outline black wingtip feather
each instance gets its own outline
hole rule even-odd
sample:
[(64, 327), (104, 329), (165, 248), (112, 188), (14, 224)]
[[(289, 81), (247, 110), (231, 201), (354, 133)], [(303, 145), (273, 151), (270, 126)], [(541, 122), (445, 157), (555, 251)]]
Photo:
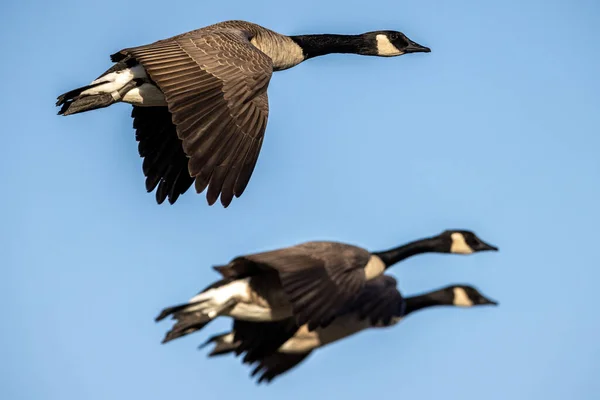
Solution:
[(163, 204), (167, 198), (172, 206), (181, 195), (185, 193), (194, 182), (194, 178), (188, 174), (188, 159), (183, 150), (182, 143), (178, 136), (170, 114), (167, 107), (140, 107), (134, 106), (131, 115), (133, 119), (133, 126), (136, 131), (136, 139), (139, 143), (138, 148), (139, 155), (144, 158), (141, 169), (146, 177), (145, 186), (148, 193), (156, 190), (155, 196), (157, 204)]
[(132, 57), (125, 54), (121, 51), (109, 55), (112, 62), (116, 63), (121, 61), (129, 57), (130, 58)]

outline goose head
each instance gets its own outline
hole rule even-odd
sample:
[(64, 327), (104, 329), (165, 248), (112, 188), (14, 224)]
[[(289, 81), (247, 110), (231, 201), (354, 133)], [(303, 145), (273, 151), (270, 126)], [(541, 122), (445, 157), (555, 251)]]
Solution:
[(430, 253), (447, 253), (463, 255), (467, 255), (483, 251), (498, 251), (498, 248), (483, 241), (472, 232), (465, 230), (447, 230), (436, 236), (429, 237), (410, 242), (385, 251), (373, 252), (372, 255), (377, 256), (383, 263), (386, 269), (399, 262), (417, 254)]
[(406, 297), (405, 315), (431, 307), (440, 306), (469, 307), (488, 305), (498, 306), (498, 302), (488, 298), (482, 294), (475, 288), (469, 285), (455, 284), (418, 295)]
[(498, 306), (498, 302), (488, 298), (481, 293), (475, 288), (469, 285), (453, 285), (442, 289), (443, 294), (442, 298), (445, 304), (460, 307), (470, 307), (486, 305)]
[(397, 31), (386, 30), (380, 31), (368, 32), (362, 35), (368, 45), (367, 54), (384, 57), (391, 57), (411, 53), (416, 53), (420, 52), (427, 53), (431, 52), (430, 48), (421, 45), (413, 41), (401, 32)]
[(468, 255), (476, 252), (489, 251), (499, 251), (498, 247), (489, 244), (480, 239), (476, 234), (471, 231), (465, 230), (446, 230), (435, 238), (433, 239), (439, 243), (437, 245), (440, 252)]

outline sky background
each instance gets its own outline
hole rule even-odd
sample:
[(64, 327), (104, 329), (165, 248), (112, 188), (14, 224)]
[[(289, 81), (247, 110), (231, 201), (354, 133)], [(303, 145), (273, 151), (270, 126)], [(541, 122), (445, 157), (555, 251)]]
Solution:
[[(404, 399), (596, 399), (600, 388), (600, 324), (596, 294), (600, 273), (599, 237), (600, 213), (600, 47), (600, 4), (595, 0), (467, 1), (277, 1), (77, 1), (4, 1), (0, 6), (2, 145), (0, 149), (1, 265), (0, 398), (5, 399), (248, 399), (364, 398), (375, 395)], [(269, 88), (271, 114), (259, 161), (246, 192), (227, 209), (207, 206), (205, 196), (189, 191), (173, 206), (155, 204), (154, 193), (146, 194), (129, 107), (124, 104), (67, 118), (56, 116), (55, 96), (91, 81), (110, 66), (109, 54), (228, 19), (246, 19), (285, 34), (324, 33), (356, 33), (384, 29), (400, 30), (433, 52), (393, 58), (330, 55), (274, 75)], [(154, 318), (163, 307), (185, 301), (218, 277), (211, 268), (236, 256), (318, 239), (343, 241), (379, 250), (453, 228), (470, 229), (502, 251), (466, 257), (434, 254), (412, 258), (390, 270), (406, 296), (453, 283), (470, 283), (501, 304), (496, 308), (463, 309), (437, 308), (415, 314), (393, 329), (364, 332), (313, 354), (303, 365), (265, 387), (248, 378), (250, 370), (233, 357), (210, 359), (195, 347), (211, 335), (229, 329), (229, 319), (218, 320), (201, 332), (163, 346), (160, 342), (171, 322), (155, 323)]]

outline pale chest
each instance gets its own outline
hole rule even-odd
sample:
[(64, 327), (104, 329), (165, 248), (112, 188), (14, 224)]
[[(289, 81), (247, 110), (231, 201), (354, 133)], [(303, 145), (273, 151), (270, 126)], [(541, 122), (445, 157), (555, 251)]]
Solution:
[(305, 59), (302, 48), (291, 39), (284, 37), (271, 37), (267, 38), (255, 37), (251, 39), (251, 43), (257, 48), (271, 58), (274, 71), (284, 70), (299, 64)]

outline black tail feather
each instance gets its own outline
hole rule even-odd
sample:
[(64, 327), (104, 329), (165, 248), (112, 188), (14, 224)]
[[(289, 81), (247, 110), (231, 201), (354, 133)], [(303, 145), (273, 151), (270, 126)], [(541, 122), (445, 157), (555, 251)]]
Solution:
[[(164, 344), (176, 339), (187, 335), (202, 329), (209, 323), (213, 320), (211, 319), (206, 320), (202, 318), (195, 314), (185, 317), (176, 323), (166, 334), (161, 343)], [(190, 319), (195, 319), (191, 322)]]
[(115, 101), (111, 94), (106, 93), (90, 96), (86, 96), (74, 99), (70, 101), (68, 100), (64, 103), (57, 114), (65, 116), (101, 108), (107, 107), (116, 102)]
[[(106, 83), (106, 81), (101, 81), (96, 83), (77, 88), (58, 96), (56, 106), (62, 106), (57, 115), (62, 115), (66, 116), (82, 112), (106, 107), (118, 101), (109, 93), (81, 96), (84, 91)], [(116, 64), (102, 74), (97, 80), (110, 73), (122, 70), (128, 68), (132, 63), (128, 60), (124, 60)], [(140, 82), (131, 81), (130, 83), (121, 88), (118, 92), (121, 97), (130, 90), (142, 83)]]
[(57, 99), (56, 106), (60, 106), (64, 104), (68, 101), (72, 101), (74, 100), (84, 91), (102, 84), (103, 83), (95, 83), (97, 84), (92, 84), (78, 88), (72, 90), (60, 95)]
[[(171, 315), (177, 321), (170, 330), (166, 334), (162, 343), (166, 343), (170, 341), (197, 331), (203, 328), (214, 319), (209, 317), (201, 312), (188, 311), (184, 310), (189, 307), (204, 303), (207, 299), (196, 301), (192, 303), (185, 303), (165, 308), (161, 312), (155, 319), (156, 323)], [(211, 284), (200, 292), (199, 294), (203, 293), (211, 289), (217, 288), (230, 282), (228, 280), (222, 279)], [(233, 305), (232, 300), (222, 305), (222, 309), (225, 310)], [(219, 312), (218, 308), (214, 309)]]
[(180, 311), (189, 306), (190, 306), (190, 303), (185, 303), (176, 306), (168, 307), (162, 310), (160, 314), (155, 318), (155, 322), (158, 322), (162, 320), (168, 316), (172, 314), (174, 314)]

